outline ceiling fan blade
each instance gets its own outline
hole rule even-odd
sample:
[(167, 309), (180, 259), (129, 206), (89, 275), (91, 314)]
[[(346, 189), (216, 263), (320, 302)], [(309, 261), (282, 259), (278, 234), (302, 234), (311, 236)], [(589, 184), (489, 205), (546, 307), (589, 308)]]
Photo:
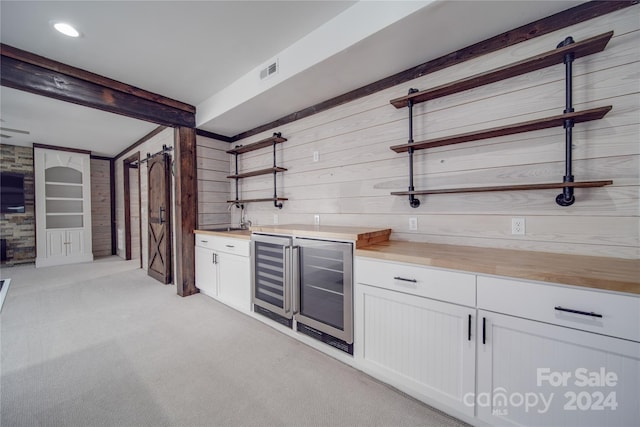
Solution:
[(0, 130), (3, 131), (17, 133), (29, 135), (30, 133), (29, 131), (14, 129), (2, 127), (0, 127)]

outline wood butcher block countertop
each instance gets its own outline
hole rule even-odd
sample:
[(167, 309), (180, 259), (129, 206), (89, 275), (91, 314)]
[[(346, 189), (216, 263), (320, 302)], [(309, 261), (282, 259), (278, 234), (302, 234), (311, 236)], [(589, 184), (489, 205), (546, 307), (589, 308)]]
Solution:
[(581, 286), (606, 290), (640, 294), (640, 260), (559, 254), (502, 249), (481, 248), (477, 247), (398, 241), (392, 240), (375, 244), (357, 250), (354, 255), (392, 261), (403, 262), (484, 274), (504, 276), (515, 278)]
[(480, 274), (488, 274), (530, 280), (580, 286), (604, 290), (632, 293), (640, 295), (640, 260), (560, 254), (515, 250), (388, 240), (392, 229), (381, 229), (357, 227), (306, 225), (272, 225), (254, 226), (249, 230), (195, 230), (195, 233), (249, 239), (252, 232), (272, 233), (305, 237), (316, 237), (328, 239), (351, 240), (356, 242), (356, 256), (358, 256), (444, 268)]
[(212, 230), (194, 230), (194, 233), (199, 234), (217, 235), (231, 237), (246, 239), (250, 239), (252, 232), (284, 234), (300, 237), (315, 237), (328, 239), (349, 240), (356, 242), (356, 248), (360, 248), (375, 243), (386, 241), (390, 238), (391, 229), (382, 229), (359, 227), (336, 226), (302, 225), (295, 224), (291, 225), (274, 225), (252, 226), (250, 230), (231, 230), (229, 231), (216, 229)]
[(222, 230), (198, 230), (194, 230), (194, 234), (201, 234), (217, 236), (223, 236), (237, 238), (241, 239), (250, 240), (251, 234), (251, 230), (247, 229), (237, 230), (228, 230), (230, 231)]
[(328, 239), (351, 240), (356, 242), (356, 248), (364, 247), (375, 243), (388, 241), (392, 229), (382, 229), (361, 227), (341, 226), (309, 225), (293, 224), (291, 225), (275, 225), (253, 226), (251, 228), (252, 232), (286, 234), (301, 237), (315, 237)]

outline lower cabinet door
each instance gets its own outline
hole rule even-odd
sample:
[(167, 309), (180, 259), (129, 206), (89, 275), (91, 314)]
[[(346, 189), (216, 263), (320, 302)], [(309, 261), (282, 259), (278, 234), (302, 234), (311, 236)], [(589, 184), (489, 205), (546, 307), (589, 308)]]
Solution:
[(219, 255), (219, 277), (218, 296), (219, 300), (235, 308), (248, 312), (250, 311), (251, 303), (251, 296), (250, 292), (251, 284), (251, 278), (250, 259), (247, 257), (224, 253)]
[(212, 297), (216, 297), (218, 293), (218, 267), (216, 255), (212, 250), (207, 248), (196, 246), (195, 249), (195, 283), (202, 293)]
[(640, 419), (640, 343), (525, 319), (480, 310), (478, 314), (478, 384), (475, 399), (478, 417), (492, 425), (509, 426), (637, 426)]
[(46, 256), (42, 256), (40, 260), (37, 264), (44, 266), (91, 261), (93, 258), (91, 253), (85, 253), (85, 231), (82, 229), (48, 229), (46, 232)]
[(369, 286), (356, 284), (356, 315), (355, 356), (361, 368), (376, 377), (421, 400), (435, 405), (436, 402), (470, 416), (474, 416), (475, 356), (475, 309)]
[(83, 243), (84, 239), (84, 230), (70, 230), (66, 232), (67, 246), (67, 256), (82, 256), (84, 253)]
[(46, 258), (58, 258), (66, 256), (66, 230), (46, 230), (46, 247), (47, 251), (46, 254)]

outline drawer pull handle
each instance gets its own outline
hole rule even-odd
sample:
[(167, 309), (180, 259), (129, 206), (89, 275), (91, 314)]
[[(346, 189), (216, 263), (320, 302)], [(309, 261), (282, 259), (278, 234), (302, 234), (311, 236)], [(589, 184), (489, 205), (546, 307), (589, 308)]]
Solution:
[(594, 317), (601, 318), (604, 316), (603, 315), (592, 312), (588, 312), (577, 310), (565, 308), (558, 306), (557, 306), (553, 309), (560, 311), (589, 316)]
[(415, 279), (410, 279), (404, 278), (397, 276), (395, 276), (394, 279), (397, 280), (404, 281), (408, 282), (417, 283), (417, 280)]
[(228, 248), (233, 248), (236, 246), (232, 245), (226, 244), (228, 245), (224, 245)]
[(201, 243), (208, 243), (208, 240), (201, 240)]

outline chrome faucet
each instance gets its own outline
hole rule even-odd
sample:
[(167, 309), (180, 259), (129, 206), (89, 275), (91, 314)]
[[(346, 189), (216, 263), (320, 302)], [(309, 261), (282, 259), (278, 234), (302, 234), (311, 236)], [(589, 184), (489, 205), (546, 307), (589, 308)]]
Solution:
[(251, 221), (246, 218), (244, 210), (244, 205), (240, 205), (241, 210), (240, 227), (242, 229), (247, 229), (251, 227), (252, 223)]

